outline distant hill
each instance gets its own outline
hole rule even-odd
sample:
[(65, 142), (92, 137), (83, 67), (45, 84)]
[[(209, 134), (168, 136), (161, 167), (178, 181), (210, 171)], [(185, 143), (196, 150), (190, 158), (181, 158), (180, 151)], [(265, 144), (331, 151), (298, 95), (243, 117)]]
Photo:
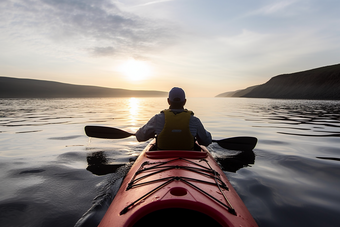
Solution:
[(234, 97), (234, 94), (239, 91), (242, 91), (240, 90), (236, 90), (238, 91), (234, 91), (226, 92), (222, 93), (214, 97)]
[(259, 86), (257, 85), (253, 86), (252, 86), (245, 89), (236, 91), (233, 95), (233, 97), (242, 97), (250, 92), (257, 87)]
[(309, 70), (295, 73), (279, 75), (272, 78), (267, 82), (261, 85), (253, 86), (240, 91), (230, 92), (231, 96), (222, 95), (227, 93), (222, 93), (216, 97), (238, 97), (261, 98), (295, 99), (313, 99), (336, 100), (340, 100), (340, 64), (336, 65), (328, 66)]
[(157, 91), (131, 90), (91, 86), (76, 85), (57, 82), (40, 80), (28, 79), (5, 77), (0, 77), (0, 98), (79, 98), (102, 97), (162, 97), (167, 96), (167, 92)]

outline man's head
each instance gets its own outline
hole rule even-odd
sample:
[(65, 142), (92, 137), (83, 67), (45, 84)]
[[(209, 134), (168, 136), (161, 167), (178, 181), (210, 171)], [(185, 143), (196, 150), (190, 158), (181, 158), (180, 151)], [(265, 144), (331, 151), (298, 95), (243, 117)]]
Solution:
[(170, 106), (170, 108), (176, 109), (180, 109), (183, 108), (186, 102), (185, 93), (183, 89), (177, 87), (173, 87), (170, 91), (169, 93), (168, 102)]

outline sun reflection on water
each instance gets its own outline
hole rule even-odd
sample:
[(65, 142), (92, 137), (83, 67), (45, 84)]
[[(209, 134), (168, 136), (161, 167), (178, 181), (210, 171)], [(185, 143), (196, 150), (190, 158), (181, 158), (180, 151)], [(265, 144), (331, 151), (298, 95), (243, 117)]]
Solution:
[[(131, 126), (129, 127), (130, 129), (130, 131), (135, 132), (137, 131), (139, 127), (137, 127), (138, 115), (139, 117), (140, 111), (140, 99), (131, 97), (128, 101), (129, 120), (129, 122)], [(130, 142), (131, 145), (135, 145), (139, 142), (135, 141), (134, 142)]]
[(136, 126), (138, 118), (140, 104), (140, 100), (136, 98), (130, 98), (128, 102), (128, 109), (130, 114), (129, 117), (130, 124), (133, 126)]

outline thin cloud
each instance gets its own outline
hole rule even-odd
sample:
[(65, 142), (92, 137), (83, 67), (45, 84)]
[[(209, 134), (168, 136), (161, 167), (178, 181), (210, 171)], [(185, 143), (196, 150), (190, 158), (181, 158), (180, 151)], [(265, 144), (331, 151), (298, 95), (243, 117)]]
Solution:
[(286, 0), (284, 1), (280, 1), (266, 5), (256, 10), (249, 12), (242, 17), (245, 17), (261, 15), (279, 15), (281, 16), (287, 14), (291, 14), (297, 9), (291, 10), (290, 10), (294, 4), (294, 6), (299, 2), (296, 0)]
[(91, 49), (90, 48), (90, 52), (92, 52), (92, 55), (95, 56), (111, 56), (115, 55), (115, 49), (113, 47), (109, 46), (110, 47), (95, 47)]
[(141, 4), (137, 5), (138, 6), (146, 6), (156, 4), (166, 2), (173, 1), (175, 0), (160, 0), (156, 1), (153, 1)]
[(276, 3), (268, 5), (259, 10), (258, 13), (263, 14), (274, 14), (285, 10), (296, 2), (297, 1), (281, 1)]

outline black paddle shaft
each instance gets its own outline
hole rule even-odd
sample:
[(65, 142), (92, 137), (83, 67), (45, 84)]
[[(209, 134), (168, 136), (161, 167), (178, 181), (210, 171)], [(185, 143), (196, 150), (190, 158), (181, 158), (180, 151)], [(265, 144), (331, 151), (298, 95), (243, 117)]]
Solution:
[[(130, 136), (134, 136), (135, 134), (124, 131), (120, 129), (110, 127), (102, 126), (85, 126), (85, 131), (87, 136), (92, 137), (106, 139), (118, 139), (130, 137)], [(226, 149), (233, 150), (249, 151), (253, 150), (257, 143), (257, 138), (253, 137), (248, 137), (245, 136), (241, 137), (236, 137), (228, 138), (220, 140), (214, 140), (212, 141), (217, 143), (222, 147)]]

